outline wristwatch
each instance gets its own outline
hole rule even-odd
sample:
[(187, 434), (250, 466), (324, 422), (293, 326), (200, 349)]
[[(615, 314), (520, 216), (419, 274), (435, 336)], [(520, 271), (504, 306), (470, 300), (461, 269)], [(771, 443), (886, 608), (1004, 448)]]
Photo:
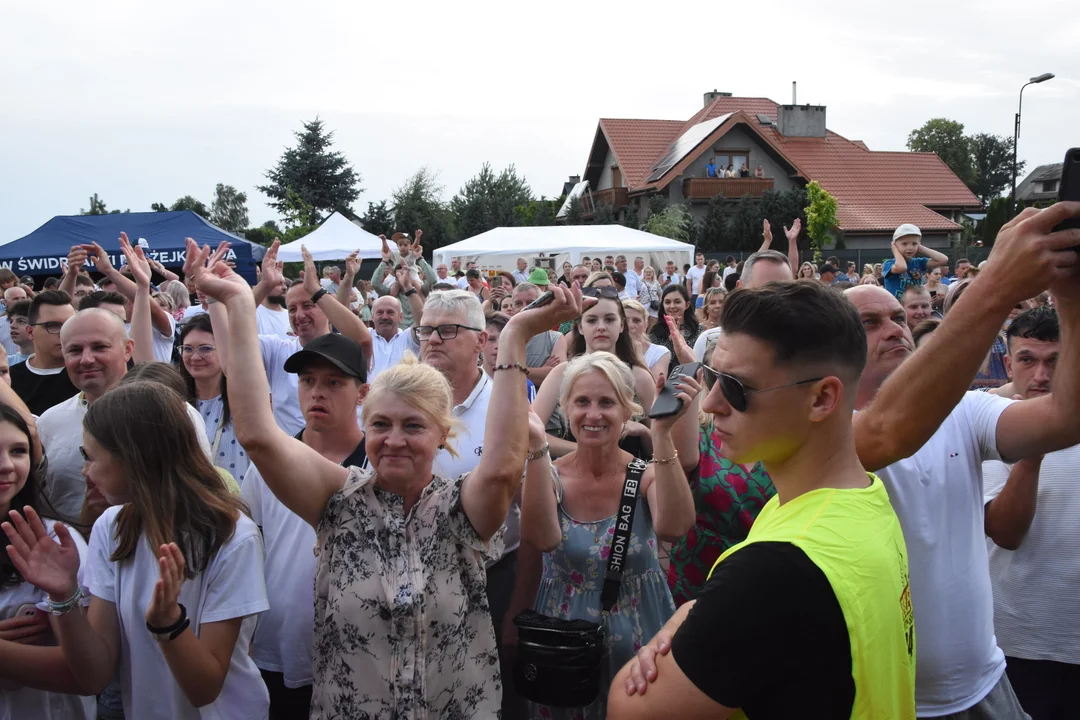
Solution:
[(320, 299), (327, 294), (327, 289), (321, 288), (317, 291), (311, 297), (311, 302), (316, 305)]
[(407, 297), (409, 297), (417, 293), (417, 291), (415, 288), (411, 288), (402, 293)]

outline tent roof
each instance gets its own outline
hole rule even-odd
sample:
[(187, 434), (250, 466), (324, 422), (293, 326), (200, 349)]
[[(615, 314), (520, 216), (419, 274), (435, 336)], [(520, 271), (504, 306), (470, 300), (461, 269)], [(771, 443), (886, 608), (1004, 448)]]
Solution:
[(381, 242), (380, 238), (366, 231), (338, 212), (334, 212), (313, 231), (299, 240), (283, 245), (279, 248), (278, 259), (285, 262), (298, 262), (302, 260), (301, 245), (307, 246), (315, 261), (343, 260), (354, 251), (359, 251), (358, 258), (363, 259), (381, 259)]
[(610, 253), (673, 252), (694, 252), (694, 245), (677, 241), (619, 225), (600, 225), (570, 226), (563, 225), (536, 227), (501, 227), (441, 248), (434, 252), (436, 262), (446, 262), (449, 258), (474, 255), (524, 255), (568, 253), (572, 254), (604, 252)]
[(21, 275), (60, 274), (72, 245), (97, 242), (112, 256), (119, 256), (119, 233), (126, 232), (133, 242), (145, 237), (150, 249), (150, 255), (166, 266), (178, 267), (183, 265), (185, 253), (185, 238), (192, 237), (201, 245), (208, 244), (215, 246), (223, 241), (230, 241), (239, 271), (250, 281), (254, 281), (254, 262), (262, 258), (266, 248), (218, 228), (192, 211), (123, 213), (89, 216), (56, 216), (24, 237), (0, 245), (0, 263)]

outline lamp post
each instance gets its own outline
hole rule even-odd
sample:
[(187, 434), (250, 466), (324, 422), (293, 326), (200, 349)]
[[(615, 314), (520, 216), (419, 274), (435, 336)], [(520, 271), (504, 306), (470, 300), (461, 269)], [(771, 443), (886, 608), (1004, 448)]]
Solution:
[(1012, 190), (1010, 200), (1010, 218), (1015, 216), (1016, 212), (1017, 157), (1017, 149), (1021, 118), (1022, 102), (1023, 91), (1028, 85), (1042, 83), (1055, 77), (1054, 73), (1044, 73), (1040, 75), (1030, 78), (1030, 80), (1022, 86), (1019, 98), (1018, 110), (1015, 116), (1014, 129), (1014, 146), (1012, 172)]

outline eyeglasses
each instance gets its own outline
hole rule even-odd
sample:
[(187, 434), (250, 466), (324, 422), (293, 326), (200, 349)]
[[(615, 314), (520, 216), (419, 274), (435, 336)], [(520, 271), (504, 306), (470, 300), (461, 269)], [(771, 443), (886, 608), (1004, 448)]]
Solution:
[(820, 381), (822, 377), (811, 378), (787, 384), (761, 389), (747, 389), (739, 379), (731, 375), (720, 372), (702, 363), (705, 383), (708, 389), (712, 389), (715, 383), (719, 380), (721, 392), (730, 406), (737, 412), (746, 412), (748, 407), (750, 395), (763, 393)]
[(60, 333), (63, 322), (50, 321), (49, 322), (35, 323), (28, 323), (29, 326), (38, 327), (44, 327), (45, 331), (50, 334), (57, 335)]
[(586, 297), (595, 298), (617, 299), (619, 296), (619, 292), (617, 288), (612, 286), (603, 286), (599, 287), (593, 286), (582, 289), (582, 295)]
[(428, 341), (433, 334), (438, 334), (440, 340), (444, 341), (451, 340), (457, 337), (459, 329), (463, 329), (481, 333), (481, 330), (465, 325), (453, 323), (436, 326), (417, 326), (412, 329), (414, 340), (419, 343)]
[(207, 357), (213, 353), (216, 348), (212, 345), (201, 345), (196, 347), (188, 345), (181, 345), (179, 349), (182, 356), (185, 357), (190, 357), (196, 353), (201, 357)]

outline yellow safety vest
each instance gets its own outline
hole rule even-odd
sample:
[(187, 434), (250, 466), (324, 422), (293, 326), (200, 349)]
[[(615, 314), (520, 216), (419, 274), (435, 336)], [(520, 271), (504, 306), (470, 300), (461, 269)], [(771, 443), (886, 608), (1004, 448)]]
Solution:
[[(777, 496), (770, 499), (759, 514), (744, 542), (729, 549), (717, 561), (709, 575), (731, 554), (755, 542), (787, 542), (799, 547), (826, 576), (843, 612), (850, 639), (855, 696), (851, 719), (914, 720), (915, 714), (915, 639), (906, 548), (901, 528), (882, 482), (871, 474), (872, 484), (864, 489), (843, 489), (827, 488), (814, 490), (781, 505)], [(745, 718), (740, 711), (734, 718)]]

